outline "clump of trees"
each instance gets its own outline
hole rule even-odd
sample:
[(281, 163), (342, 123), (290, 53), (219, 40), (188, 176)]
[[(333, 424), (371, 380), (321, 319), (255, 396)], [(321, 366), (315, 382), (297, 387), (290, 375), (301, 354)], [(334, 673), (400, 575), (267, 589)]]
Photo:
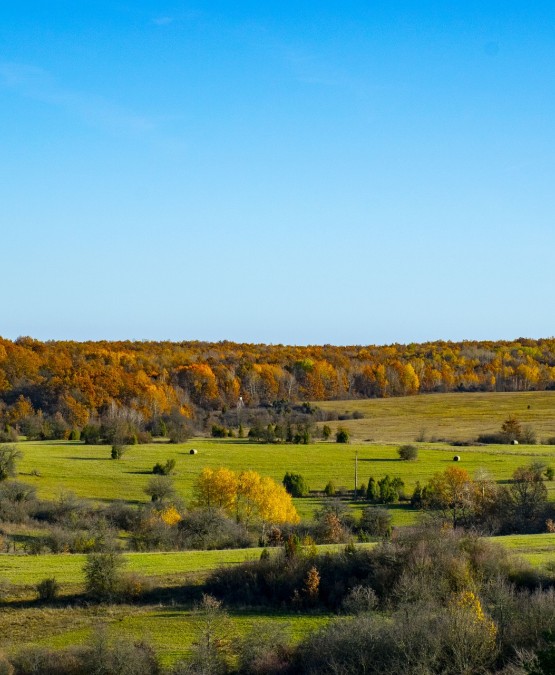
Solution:
[(305, 478), (300, 474), (290, 472), (286, 472), (282, 482), (287, 492), (293, 497), (298, 498), (307, 496), (309, 493), (309, 487)]
[(220, 509), (247, 527), (252, 524), (257, 522), (278, 524), (283, 523), (298, 523), (300, 519), (285, 488), (268, 477), (263, 477), (255, 471), (244, 471), (237, 473), (229, 469), (223, 468), (215, 470), (206, 467), (198, 477), (194, 487), (195, 505), (206, 509), (215, 508)]
[(423, 488), (419, 484), (413, 495), (413, 503), (427, 510), (441, 514), (455, 528), (460, 526), (477, 527), (489, 532), (499, 534), (535, 532), (546, 531), (546, 521), (553, 518), (554, 512), (553, 506), (548, 501), (548, 495), (545, 481), (551, 473), (543, 463), (533, 463), (527, 466), (518, 467), (514, 472), (508, 485), (498, 485), (485, 471), (479, 471), (473, 479), (465, 469), (457, 467), (449, 467), (445, 471), (436, 473)]
[(489, 444), (512, 444), (516, 443), (533, 445), (537, 443), (537, 436), (531, 425), (522, 425), (516, 416), (510, 415), (503, 423), (499, 431), (495, 433), (485, 433), (478, 436), (478, 442)]

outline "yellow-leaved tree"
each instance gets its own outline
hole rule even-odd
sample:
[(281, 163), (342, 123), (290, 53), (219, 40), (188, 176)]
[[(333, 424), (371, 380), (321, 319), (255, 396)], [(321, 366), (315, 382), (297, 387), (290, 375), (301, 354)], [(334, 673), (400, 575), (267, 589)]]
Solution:
[(243, 471), (238, 474), (228, 468), (211, 469), (206, 467), (197, 478), (194, 488), (195, 495), (194, 506), (204, 508), (219, 508), (248, 527), (252, 523), (260, 521), (267, 524), (297, 523), (300, 519), (289, 495), (284, 488), (269, 477), (263, 477), (255, 471)]

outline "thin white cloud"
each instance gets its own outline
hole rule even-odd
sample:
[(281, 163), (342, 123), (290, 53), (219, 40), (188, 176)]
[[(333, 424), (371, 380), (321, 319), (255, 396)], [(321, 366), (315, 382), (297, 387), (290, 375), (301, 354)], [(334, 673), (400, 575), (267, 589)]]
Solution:
[(11, 89), (28, 98), (60, 108), (80, 118), (89, 125), (101, 127), (115, 132), (142, 133), (154, 130), (156, 126), (152, 120), (145, 116), (136, 114), (101, 96), (68, 89), (59, 84), (56, 80), (48, 71), (31, 65), (7, 62), (0, 62), (0, 86)]
[(175, 18), (174, 17), (166, 16), (159, 16), (161, 17), (157, 17), (152, 20), (155, 25), (160, 26), (165, 26), (170, 24), (174, 22)]

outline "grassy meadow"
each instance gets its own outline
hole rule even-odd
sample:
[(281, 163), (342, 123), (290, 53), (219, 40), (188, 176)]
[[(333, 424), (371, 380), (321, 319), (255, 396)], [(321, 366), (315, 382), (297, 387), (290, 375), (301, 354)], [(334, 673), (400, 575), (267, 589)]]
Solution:
[[(352, 443), (318, 442), (308, 445), (262, 445), (238, 439), (217, 440), (197, 437), (179, 446), (158, 442), (130, 447), (122, 460), (111, 460), (109, 446), (87, 446), (79, 442), (23, 442), (18, 445), (24, 456), (19, 463), (19, 480), (34, 485), (42, 498), (55, 498), (67, 491), (104, 504), (119, 499), (133, 504), (149, 501), (144, 491), (154, 464), (174, 457), (176, 461), (175, 487), (187, 505), (192, 500), (194, 481), (204, 467), (228, 467), (235, 470), (253, 469), (280, 482), (286, 471), (304, 474), (313, 493), (307, 498), (294, 500), (301, 515), (309, 518), (322, 503), (321, 492), (330, 479), (340, 488), (353, 489), (355, 454), (358, 454), (359, 483), (367, 483), (369, 477), (398, 476), (404, 480), (409, 495), (417, 480), (424, 484), (434, 473), (453, 465), (453, 455), (461, 456), (460, 465), (472, 474), (483, 467), (499, 482), (508, 481), (516, 468), (536, 460), (555, 466), (555, 446), (541, 445), (452, 447), (447, 441), (431, 442), (435, 439), (472, 440), (480, 433), (497, 430), (511, 413), (536, 430), (540, 440), (555, 434), (555, 392), (534, 392), (515, 394), (443, 394), (393, 399), (319, 403), (322, 408), (339, 413), (361, 411), (365, 418), (331, 423), (348, 427), (352, 433)], [(44, 578), (55, 577), (61, 585), (62, 597), (82, 592), (84, 555), (49, 555), (34, 556), (1, 554), (0, 559), (0, 594), (6, 602), (0, 613), (0, 648), (11, 652), (30, 643), (56, 647), (82, 642), (98, 624), (106, 625), (109, 632), (145, 637), (153, 643), (167, 664), (186, 654), (194, 639), (198, 618), (190, 605), (89, 606), (78, 604), (47, 607), (33, 604), (35, 585)], [(126, 553), (126, 570), (149, 577), (155, 587), (169, 588), (200, 579), (212, 569), (260, 557), (260, 549), (158, 553)], [(231, 612), (238, 635), (269, 622), (286, 623), (293, 639), (299, 639), (331, 618), (325, 614)], [(502, 536), (495, 540), (536, 566), (553, 570), (555, 555), (555, 534)], [(417, 443), (420, 453), (416, 462), (402, 462), (396, 452), (400, 443), (413, 441), (424, 430), (426, 441)], [(390, 506), (395, 526), (414, 523), (420, 514), (403, 503)], [(6, 524), (3, 532), (21, 540), (35, 533)], [(555, 481), (548, 484), (551, 499), (555, 499)], [(349, 504), (356, 511), (364, 506), (360, 502)], [(192, 447), (199, 451), (194, 456), (188, 453)]]
[(363, 419), (343, 421), (329, 424), (334, 428), (341, 425), (349, 429), (357, 442), (369, 441), (378, 442), (413, 442), (422, 432), (428, 440), (432, 438), (464, 441), (475, 440), (479, 434), (498, 431), (503, 421), (511, 414), (517, 416), (523, 425), (530, 424), (536, 432), (539, 440), (555, 436), (555, 391), (541, 391), (537, 392), (513, 392), (428, 394), (396, 398), (317, 402), (320, 408), (340, 414), (358, 411), (365, 415)]

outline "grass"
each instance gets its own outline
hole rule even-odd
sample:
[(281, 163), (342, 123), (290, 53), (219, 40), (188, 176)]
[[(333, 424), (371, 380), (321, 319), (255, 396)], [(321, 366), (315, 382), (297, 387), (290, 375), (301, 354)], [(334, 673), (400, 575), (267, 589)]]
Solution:
[[(469, 440), (481, 433), (496, 431), (509, 414), (516, 414), (523, 424), (531, 424), (541, 437), (555, 436), (555, 392), (531, 392), (515, 394), (442, 394), (394, 399), (318, 403), (320, 407), (340, 413), (362, 410), (365, 419), (339, 422), (351, 430), (354, 441), (348, 446), (324, 441), (306, 446), (253, 444), (237, 439), (193, 439), (182, 446), (157, 443), (131, 447), (122, 461), (111, 460), (109, 446), (86, 446), (77, 442), (24, 442), (19, 445), (24, 454), (19, 466), (19, 480), (35, 485), (40, 497), (55, 498), (65, 491), (102, 503), (120, 499), (134, 504), (149, 500), (143, 492), (154, 464), (172, 458), (176, 460), (175, 486), (187, 504), (192, 498), (194, 481), (203, 468), (225, 466), (235, 470), (253, 469), (280, 482), (287, 470), (304, 475), (313, 491), (321, 491), (330, 479), (340, 488), (352, 489), (355, 455), (358, 451), (359, 483), (367, 483), (369, 477), (401, 476), (410, 494), (417, 480), (424, 484), (434, 473), (453, 465), (453, 455), (461, 455), (460, 465), (472, 474), (479, 468), (486, 468), (497, 481), (507, 481), (517, 467), (535, 460), (555, 465), (555, 446), (493, 446), (453, 447), (445, 443), (420, 442), (417, 462), (401, 462), (397, 455), (398, 443), (413, 441), (423, 428), (427, 437)], [(198, 615), (186, 606), (95, 606), (53, 607), (5, 605), (0, 612), (0, 648), (12, 652), (31, 643), (59, 647), (82, 642), (99, 623), (105, 625), (113, 636), (124, 634), (149, 639), (168, 664), (188, 653), (198, 628)], [(174, 587), (200, 577), (217, 567), (260, 557), (260, 549), (126, 554), (126, 570), (150, 577), (156, 586)], [(3, 594), (21, 599), (34, 598), (34, 586), (45, 577), (56, 577), (65, 595), (82, 591), (84, 555), (13, 556), (0, 554), (0, 584), (8, 582)], [(287, 624), (295, 641), (329, 620), (329, 615), (234, 611), (231, 616), (238, 635), (269, 622)], [(495, 538), (512, 552), (539, 567), (552, 566), (555, 554), (555, 534), (499, 537)], [(402, 504), (390, 507), (395, 525), (412, 524), (419, 513)], [(311, 516), (321, 505), (321, 497), (314, 492), (309, 498), (294, 500), (301, 516)], [(38, 533), (15, 526), (3, 528), (10, 537), (34, 536)], [(350, 503), (351, 509), (360, 510), (364, 503)], [(199, 449), (197, 455), (188, 454), (192, 447)], [(551, 497), (555, 497), (554, 483), (550, 484)], [(322, 551), (338, 547), (319, 547)]]
[[(29, 608), (17, 610), (4, 609), (0, 615), (0, 648), (8, 653), (13, 653), (31, 645), (39, 645), (54, 648), (61, 648), (82, 643), (100, 626), (106, 627), (110, 636), (115, 640), (124, 635), (130, 638), (145, 639), (153, 645), (164, 664), (168, 665), (187, 655), (199, 631), (199, 618), (196, 612), (189, 607), (177, 606), (169, 607), (103, 606), (59, 608)], [(282, 624), (290, 637), (295, 642), (330, 620), (330, 614), (304, 614), (284, 612), (246, 611), (235, 610), (230, 613), (236, 639), (254, 629), (258, 630), (268, 624)]]
[[(69, 489), (82, 497), (104, 502), (120, 499), (133, 503), (146, 502), (148, 498), (143, 491), (150, 477), (153, 465), (169, 458), (176, 459), (175, 486), (187, 504), (192, 498), (195, 479), (204, 467), (228, 467), (235, 470), (253, 469), (280, 482), (286, 471), (302, 473), (313, 490), (322, 490), (330, 479), (339, 487), (353, 488), (355, 450), (358, 451), (359, 483), (366, 483), (371, 475), (379, 479), (386, 474), (402, 477), (409, 495), (417, 481), (424, 483), (436, 472), (451, 466), (454, 453), (461, 456), (460, 466), (465, 468), (472, 474), (479, 468), (486, 468), (496, 480), (507, 481), (517, 467), (534, 461), (555, 462), (555, 446), (492, 446), (456, 448), (443, 444), (419, 443), (419, 459), (413, 463), (398, 460), (397, 445), (356, 443), (348, 445), (326, 442), (315, 443), (307, 446), (251, 444), (245, 441), (227, 440), (195, 439), (184, 445), (155, 444), (132, 446), (123, 460), (111, 460), (109, 446), (88, 446), (73, 442), (25, 442), (19, 444), (24, 456), (20, 464), (20, 480), (35, 485), (40, 497), (55, 498)], [(311, 516), (321, 503), (321, 498), (314, 497), (294, 500), (301, 516)], [(406, 524), (414, 521), (415, 513), (405, 509), (394, 509), (394, 525)], [(191, 447), (198, 448), (198, 455), (188, 455)]]
[[(151, 578), (156, 583), (165, 583), (172, 582), (174, 586), (189, 575), (210, 571), (220, 567), (238, 564), (246, 561), (259, 559), (263, 548), (248, 548), (246, 549), (235, 549), (200, 551), (129, 553), (124, 554), (126, 572), (138, 572)], [(49, 577), (55, 577), (62, 586), (80, 587), (84, 584), (83, 568), (86, 558), (85, 554), (45, 554), (36, 556), (14, 555), (2, 554), (0, 558), (0, 579), (14, 586), (33, 586), (43, 579)], [(319, 552), (332, 552), (341, 549), (340, 545), (322, 545), (317, 547)]]
[(522, 424), (531, 424), (541, 440), (555, 435), (555, 391), (542, 391), (537, 392), (454, 393), (444, 394), (427, 394), (400, 398), (317, 402), (316, 405), (326, 411), (332, 411), (340, 414), (359, 411), (365, 415), (363, 419), (329, 423), (334, 430), (340, 424), (350, 430), (355, 440), (360, 441), (370, 439), (376, 442), (413, 442), (423, 430), (428, 439), (433, 438), (455, 440), (475, 440), (479, 434), (499, 431), (503, 421), (510, 415), (516, 415)]
[[(58, 648), (81, 643), (100, 625), (105, 626), (114, 639), (121, 635), (145, 639), (153, 644), (166, 665), (174, 662), (188, 653), (199, 629), (199, 616), (190, 606), (141, 606), (77, 605), (70, 607), (37, 607), (11, 608), (8, 604), (0, 613), (0, 648), (10, 653), (32, 644)], [(260, 549), (245, 549), (232, 551), (210, 551), (171, 553), (144, 553), (126, 554), (127, 569), (141, 572), (159, 582), (164, 576), (176, 583), (180, 583), (180, 576), (188, 572), (208, 571), (222, 564), (234, 564), (260, 555)], [(33, 584), (46, 576), (54, 575), (63, 585), (75, 587), (82, 585), (82, 567), (85, 556), (77, 555), (14, 556), (4, 554), (0, 559), (0, 577), (17, 584)], [(258, 630), (267, 624), (283, 624), (294, 642), (331, 620), (332, 614), (302, 614), (290, 612), (254, 611), (233, 610), (230, 614), (236, 635), (241, 636), (254, 629)], [(493, 538), (513, 553), (528, 560), (533, 564), (544, 566), (552, 562), (555, 551), (555, 534), (515, 535)], [(323, 546), (319, 550), (337, 550), (338, 546)]]

